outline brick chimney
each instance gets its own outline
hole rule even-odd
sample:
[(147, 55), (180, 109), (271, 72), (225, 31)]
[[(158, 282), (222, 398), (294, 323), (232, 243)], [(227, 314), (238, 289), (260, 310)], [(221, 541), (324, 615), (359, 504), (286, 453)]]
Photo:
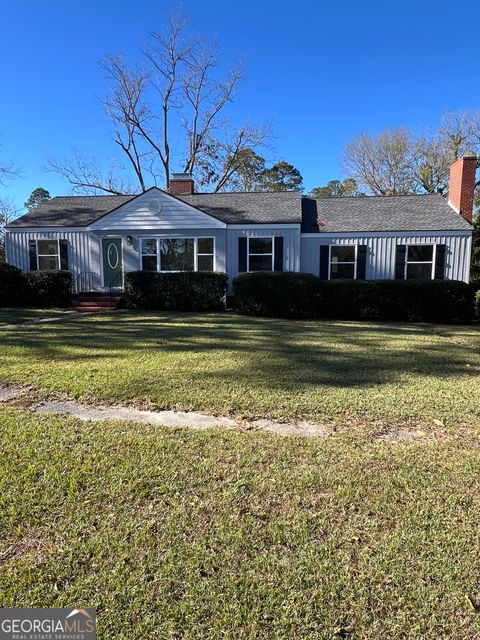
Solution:
[(450, 175), (448, 199), (450, 206), (470, 223), (472, 223), (476, 169), (477, 165), (477, 158), (474, 152), (467, 152), (464, 156), (460, 158), (451, 165), (450, 170)]
[(190, 195), (194, 193), (194, 182), (190, 173), (173, 173), (169, 180), (168, 191), (171, 194), (175, 196), (186, 195)]

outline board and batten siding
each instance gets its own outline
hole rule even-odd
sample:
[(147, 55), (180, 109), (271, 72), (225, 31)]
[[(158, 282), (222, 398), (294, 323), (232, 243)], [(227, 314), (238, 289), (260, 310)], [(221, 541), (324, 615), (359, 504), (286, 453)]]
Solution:
[(25, 230), (19, 231), (7, 230), (5, 239), (6, 243), (6, 255), (8, 263), (25, 271), (29, 271), (29, 240), (67, 240), (68, 244), (68, 251), (69, 269), (75, 275), (83, 271), (88, 271), (92, 270), (90, 264), (90, 233), (81, 230), (77, 231), (57, 229), (53, 230)]
[(366, 270), (366, 279), (395, 279), (396, 244), (446, 244), (445, 267), (445, 278), (469, 282), (469, 277), (471, 246), (471, 232), (427, 232), (419, 234), (404, 233), (390, 234), (385, 233), (371, 234), (324, 234), (302, 234), (301, 241), (301, 271), (319, 276), (320, 245), (345, 245), (366, 244), (368, 248)]
[(238, 241), (239, 237), (270, 237), (283, 236), (283, 271), (300, 271), (300, 225), (275, 226), (259, 225), (252, 225), (243, 227), (229, 226), (227, 233), (227, 273), (229, 277), (230, 286), (233, 278), (239, 273), (238, 264)]

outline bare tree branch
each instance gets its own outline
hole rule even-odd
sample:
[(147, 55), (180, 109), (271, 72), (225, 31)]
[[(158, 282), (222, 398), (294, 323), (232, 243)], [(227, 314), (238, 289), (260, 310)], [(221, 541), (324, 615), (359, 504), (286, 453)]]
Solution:
[(75, 194), (96, 195), (100, 193), (107, 193), (117, 195), (129, 195), (138, 192), (127, 179), (121, 177), (124, 167), (117, 161), (113, 161), (107, 172), (103, 172), (95, 157), (89, 157), (82, 151), (74, 148), (71, 160), (60, 160), (52, 157), (47, 160), (47, 170), (56, 172), (69, 182)]

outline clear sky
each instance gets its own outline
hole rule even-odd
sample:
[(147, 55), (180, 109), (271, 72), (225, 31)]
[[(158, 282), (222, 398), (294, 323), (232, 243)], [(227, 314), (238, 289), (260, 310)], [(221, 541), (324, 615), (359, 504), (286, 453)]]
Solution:
[[(274, 123), (277, 157), (286, 159), (300, 169), (307, 190), (342, 175), (340, 160), (344, 144), (357, 132), (409, 125), (421, 128), (436, 124), (444, 111), (480, 108), (479, 51), (480, 2), (476, 0), (384, 0), (346, 0), (342, 2), (265, 0), (230, 2), (223, 0), (183, 0), (184, 8), (197, 31), (217, 38), (228, 60), (242, 60), (248, 77), (229, 112), (234, 119)], [(1, 80), (0, 121), (0, 154), (23, 168), (23, 177), (14, 181), (2, 194), (11, 196), (21, 205), (33, 189), (42, 185), (54, 195), (69, 193), (69, 187), (59, 177), (44, 170), (47, 155), (66, 156), (73, 145), (104, 158), (111, 155), (113, 147), (109, 137), (109, 126), (97, 97), (105, 93), (105, 82), (97, 61), (106, 53), (123, 51), (134, 60), (151, 31), (162, 29), (167, 9), (175, 5), (158, 0), (0, 0), (0, 58)]]

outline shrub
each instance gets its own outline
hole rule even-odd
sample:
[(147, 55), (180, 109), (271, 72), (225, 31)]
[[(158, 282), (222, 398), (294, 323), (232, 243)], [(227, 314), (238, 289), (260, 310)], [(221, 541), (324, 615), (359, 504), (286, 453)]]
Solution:
[(254, 272), (240, 274), (234, 279), (235, 299), (235, 304), (239, 311), (248, 315), (273, 316), (279, 317), (300, 318), (314, 317), (318, 315), (319, 281), (317, 277), (310, 274), (290, 272)]
[(24, 272), (13, 266), (6, 264), (0, 264), (0, 307), (18, 306), (23, 304), (26, 298), (28, 287)]
[(28, 288), (25, 304), (30, 306), (49, 307), (66, 307), (70, 305), (72, 296), (71, 291), (72, 279), (72, 275), (70, 271), (33, 271), (24, 273), (27, 282)]
[(225, 309), (225, 298), (227, 283), (227, 277), (226, 273), (210, 272), (183, 272), (163, 273), (138, 271), (125, 274), (125, 283), (122, 306), (131, 309), (142, 309), (196, 311)]
[(475, 315), (477, 320), (480, 321), (480, 289), (476, 291), (475, 296)]
[(462, 282), (444, 280), (412, 281), (361, 281), (343, 280), (323, 281), (312, 275), (299, 273), (263, 273), (241, 274), (234, 279), (236, 305), (240, 312), (248, 314), (283, 317), (314, 317), (323, 318), (403, 321), (452, 322), (470, 322), (474, 317), (474, 288)]

